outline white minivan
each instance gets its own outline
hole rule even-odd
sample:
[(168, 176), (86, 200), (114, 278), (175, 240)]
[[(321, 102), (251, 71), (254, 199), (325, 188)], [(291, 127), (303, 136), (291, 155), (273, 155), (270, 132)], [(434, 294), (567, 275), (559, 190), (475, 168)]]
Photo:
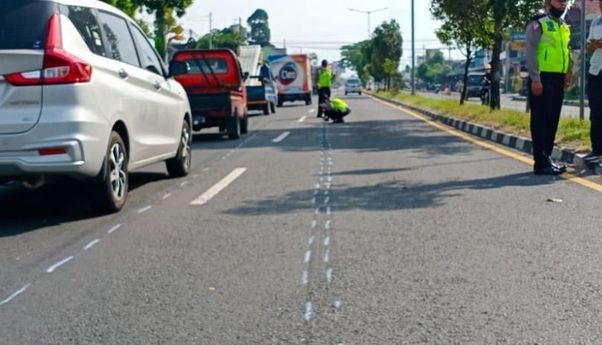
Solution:
[(183, 176), (189, 173), (191, 162), (191, 112), (186, 93), (182, 86), (167, 75), (163, 62), (139, 26), (125, 14), (111, 6), (97, 0), (1, 0), (0, 8), (0, 183), (13, 180), (27, 181), (32, 185), (57, 175), (87, 180), (94, 189), (93, 197), (104, 211), (113, 212), (120, 210), (126, 202), (128, 191), (128, 171), (164, 160), (170, 176)]

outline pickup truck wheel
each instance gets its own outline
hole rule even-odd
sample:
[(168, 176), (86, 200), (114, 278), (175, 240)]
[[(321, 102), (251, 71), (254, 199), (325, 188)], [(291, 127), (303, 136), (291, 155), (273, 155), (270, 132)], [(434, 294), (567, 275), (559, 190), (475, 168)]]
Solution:
[(243, 134), (246, 134), (248, 131), (248, 126), (249, 118), (247, 113), (242, 121), (241, 122), (241, 128), (240, 132)]
[(263, 114), (266, 115), (270, 115), (270, 103), (268, 102), (267, 101), (263, 108)]
[(191, 147), (192, 137), (191, 133), (190, 126), (186, 120), (183, 123), (179, 147), (178, 148), (177, 155), (173, 158), (166, 160), (166, 166), (167, 170), (170, 177), (182, 177), (188, 175), (191, 167)]
[(240, 138), (241, 130), (241, 122), (239, 117), (235, 115), (235, 117), (229, 119), (228, 133), (227, 133), (229, 138), (232, 139), (236, 139)]
[(271, 113), (272, 112), (274, 115), (276, 112), (276, 108), (275, 104), (270, 102)]
[(101, 174), (102, 178), (100, 182), (97, 186), (98, 192), (95, 197), (99, 207), (100, 211), (110, 213), (118, 212), (125, 204), (128, 196), (129, 181), (128, 166), (128, 154), (124, 142), (119, 133), (113, 131), (111, 134), (106, 154), (105, 163)]

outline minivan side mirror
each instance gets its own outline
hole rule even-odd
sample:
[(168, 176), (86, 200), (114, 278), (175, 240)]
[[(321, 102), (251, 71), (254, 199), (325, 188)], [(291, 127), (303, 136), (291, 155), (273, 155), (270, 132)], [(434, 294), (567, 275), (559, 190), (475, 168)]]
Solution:
[(242, 75), (243, 81), (246, 81), (249, 77), (250, 73), (249, 75), (249, 72), (244, 72)]

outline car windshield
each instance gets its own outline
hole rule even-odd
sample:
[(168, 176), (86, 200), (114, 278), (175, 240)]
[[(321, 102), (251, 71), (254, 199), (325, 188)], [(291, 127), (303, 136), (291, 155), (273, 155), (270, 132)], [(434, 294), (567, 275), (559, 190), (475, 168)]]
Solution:
[(0, 50), (17, 49), (40, 49), (44, 48), (47, 27), (49, 18), (55, 7), (52, 3), (44, 1), (3, 0), (0, 3)]

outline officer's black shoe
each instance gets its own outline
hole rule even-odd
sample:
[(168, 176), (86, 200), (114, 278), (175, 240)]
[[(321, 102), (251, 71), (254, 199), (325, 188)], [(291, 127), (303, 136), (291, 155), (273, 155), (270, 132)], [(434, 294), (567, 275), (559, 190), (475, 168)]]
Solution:
[(550, 166), (549, 167), (539, 168), (535, 168), (534, 170), (534, 174), (537, 175), (559, 175), (566, 171), (565, 167), (563, 171), (561, 168)]
[(600, 162), (602, 160), (601, 155), (595, 152), (590, 152), (590, 153), (583, 157), (584, 161), (587, 163), (593, 164), (596, 163)]
[(561, 171), (561, 173), (563, 173), (567, 171), (567, 166), (561, 163), (555, 162), (551, 162), (552, 167), (553, 167)]

